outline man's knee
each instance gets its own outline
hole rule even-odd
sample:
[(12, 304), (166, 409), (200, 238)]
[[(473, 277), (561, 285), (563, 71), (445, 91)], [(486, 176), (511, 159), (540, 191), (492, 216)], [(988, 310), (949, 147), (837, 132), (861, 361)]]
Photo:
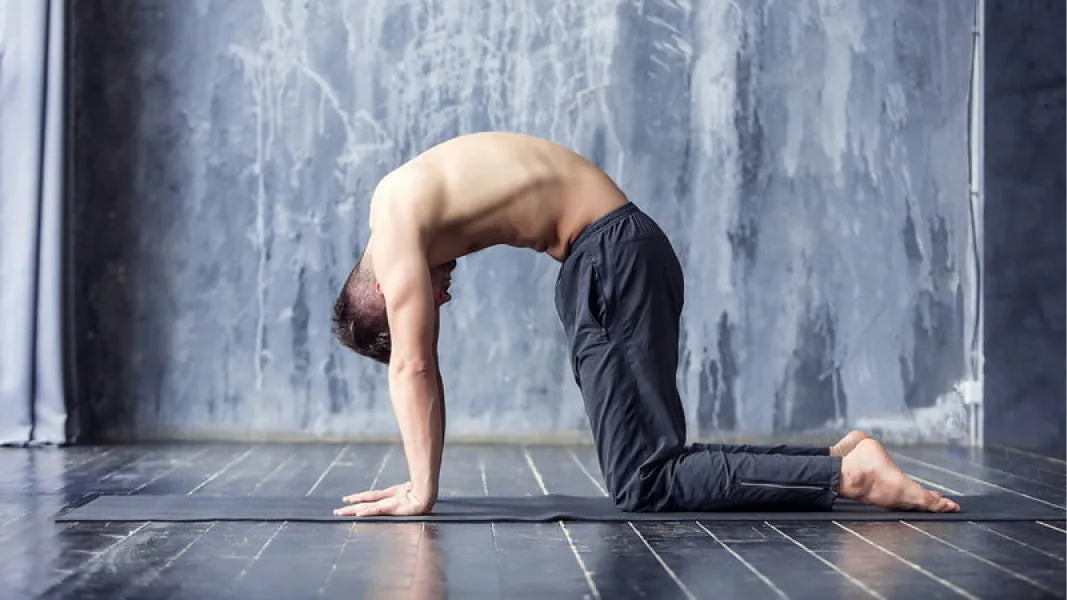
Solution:
[(651, 462), (643, 465), (632, 473), (616, 473), (617, 477), (609, 480), (609, 493), (616, 508), (626, 512), (655, 512), (669, 509), (666, 503), (667, 499), (662, 479), (665, 475), (663, 462)]

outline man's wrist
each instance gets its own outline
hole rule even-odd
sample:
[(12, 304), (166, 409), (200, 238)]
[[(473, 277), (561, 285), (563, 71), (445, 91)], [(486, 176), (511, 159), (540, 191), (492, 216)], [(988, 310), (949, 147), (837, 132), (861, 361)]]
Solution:
[(412, 485), (411, 492), (415, 498), (428, 505), (433, 505), (436, 501), (438, 494), (438, 487), (434, 482), (425, 481), (412, 481)]

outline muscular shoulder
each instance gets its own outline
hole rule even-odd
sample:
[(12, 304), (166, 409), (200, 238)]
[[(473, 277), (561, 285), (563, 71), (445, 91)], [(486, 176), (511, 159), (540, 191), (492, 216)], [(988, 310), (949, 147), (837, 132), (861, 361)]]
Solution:
[(385, 175), (376, 187), (371, 199), (369, 217), (371, 230), (376, 233), (384, 233), (398, 228), (422, 232), (431, 227), (441, 209), (440, 177), (433, 169), (410, 163)]

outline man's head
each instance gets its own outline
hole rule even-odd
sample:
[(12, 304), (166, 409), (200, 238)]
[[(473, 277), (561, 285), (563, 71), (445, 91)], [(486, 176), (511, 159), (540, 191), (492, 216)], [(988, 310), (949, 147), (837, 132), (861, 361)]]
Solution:
[[(369, 252), (364, 252), (348, 277), (335, 302), (332, 320), (333, 333), (342, 344), (357, 353), (387, 365), (391, 354), (391, 341), (385, 301), (381, 288), (373, 271)], [(452, 299), (449, 290), (451, 282), (451, 273), (457, 262), (453, 261), (429, 270), (435, 307), (439, 307)]]
[(345, 346), (357, 353), (384, 364), (388, 364), (391, 351), (391, 344), (385, 302), (372, 268), (369, 254), (364, 252), (346, 280), (335, 302), (332, 320), (332, 327), (335, 337)]

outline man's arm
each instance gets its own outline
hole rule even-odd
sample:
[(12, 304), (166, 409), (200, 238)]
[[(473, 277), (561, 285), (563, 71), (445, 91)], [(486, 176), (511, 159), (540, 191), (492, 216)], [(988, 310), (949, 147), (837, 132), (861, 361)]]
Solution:
[[(440, 400), (439, 418), (440, 422), (440, 433), (442, 441), (442, 449), (445, 436), (446, 426), (447, 422), (446, 417), (446, 403), (443, 385), (443, 380), (440, 370), (440, 363), (438, 355), (439, 336), (440, 328), (440, 309), (438, 308), (436, 312), (433, 347), (434, 349), (434, 359), (436, 367), (436, 376), (438, 392), (438, 396)], [(443, 456), (443, 448), (442, 453), (439, 457), (439, 462)], [(440, 461), (438, 464), (438, 473), (440, 468)]]
[(403, 439), (412, 490), (427, 511), (436, 501), (443, 443), (443, 400), (436, 361), (435, 334), (437, 317), (432, 292), (429, 270), (422, 245), (415, 232), (390, 231), (389, 239), (376, 248), (372, 256), (387, 308), (392, 346), (389, 368), (389, 382), (390, 394)]

